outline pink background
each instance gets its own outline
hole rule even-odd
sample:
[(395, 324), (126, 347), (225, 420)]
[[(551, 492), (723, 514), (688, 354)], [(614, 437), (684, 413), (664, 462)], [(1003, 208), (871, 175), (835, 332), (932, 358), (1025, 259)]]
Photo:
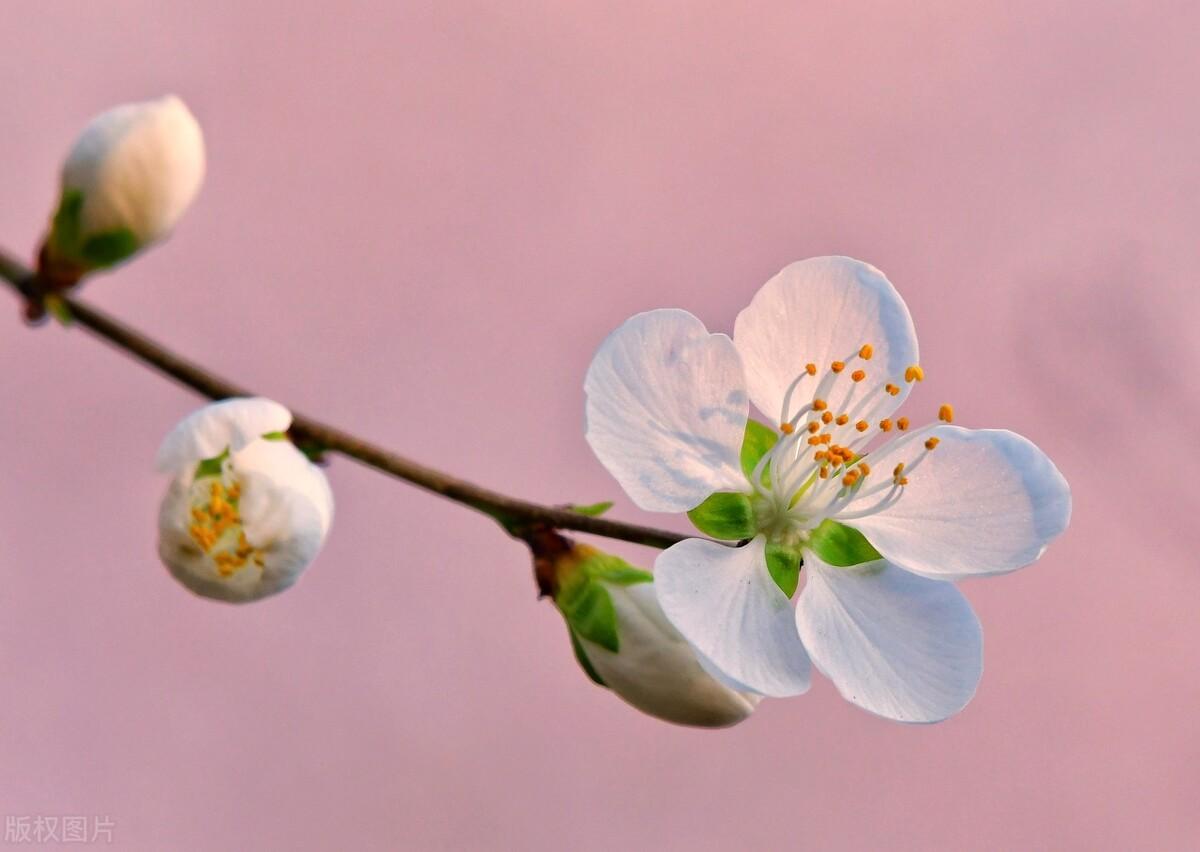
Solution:
[[(823, 678), (805, 698), (767, 703), (746, 725), (713, 734), (660, 725), (590, 685), (574, 665), (559, 615), (535, 597), (525, 554), (487, 521), (340, 459), (329, 468), (339, 511), (326, 551), (294, 591), (242, 609), (194, 599), (170, 579), (154, 557), (155, 511), (164, 485), (150, 464), (160, 436), (198, 400), (76, 331), (23, 329), (12, 301), (0, 350), (0, 469), (0, 810), (5, 815), (110, 815), (118, 845), (133, 849), (1186, 849), (1197, 842), (1200, 678), (1195, 498), (1200, 232), (1195, 3), (571, 4), (27, 2), (3, 4), (0, 243), (31, 252), (54, 200), (57, 163), (82, 123), (111, 104), (176, 91), (192, 105), (206, 131), (211, 166), (202, 196), (171, 242), (86, 290), (86, 298), (265, 393), (473, 479), (546, 501), (617, 499), (617, 517), (671, 523), (635, 511), (582, 440), (582, 376), (596, 344), (627, 315), (657, 306), (684, 306), (721, 331), (769, 275), (794, 258), (841, 252), (874, 262), (899, 286), (915, 316), (929, 377), (907, 412), (915, 419), (951, 399), (966, 426), (1007, 426), (1030, 436), (1055, 459), (1075, 488), (1074, 526), (1033, 569), (964, 586), (985, 625), (987, 670), (975, 702), (950, 723), (918, 729), (882, 722), (843, 702)], [(651, 550), (621, 549), (649, 565)]]

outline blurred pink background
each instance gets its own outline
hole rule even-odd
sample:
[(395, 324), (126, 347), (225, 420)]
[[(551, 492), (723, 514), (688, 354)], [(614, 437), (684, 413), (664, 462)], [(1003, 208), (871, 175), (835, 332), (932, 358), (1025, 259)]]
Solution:
[[(597, 343), (628, 314), (658, 306), (684, 306), (721, 331), (767, 277), (795, 258), (844, 252), (882, 267), (909, 301), (929, 376), (909, 415), (952, 399), (965, 426), (1006, 426), (1035, 439), (1074, 485), (1074, 526), (1031, 570), (964, 586), (986, 628), (986, 672), (975, 702), (945, 725), (912, 729), (879, 720), (843, 702), (824, 678), (804, 698), (766, 703), (748, 723), (723, 733), (677, 729), (641, 716), (587, 681), (574, 664), (559, 615), (536, 598), (525, 553), (488, 521), (339, 459), (329, 468), (339, 512), (325, 553), (289, 594), (241, 609), (193, 598), (155, 559), (155, 512), (164, 484), (151, 468), (158, 440), (198, 399), (76, 331), (23, 329), (11, 298), (1, 342), (0, 507), (0, 811), (7, 816), (108, 815), (116, 845), (132, 849), (1187, 849), (1200, 836), (1200, 680), (1195, 498), (1200, 343), (1193, 329), (1200, 253), (1198, 14), (1193, 3), (773, 4), (42, 2), (3, 5), (0, 243), (30, 253), (54, 201), (57, 163), (86, 119), (110, 105), (174, 90), (189, 102), (208, 134), (209, 176), (198, 203), (168, 244), (86, 288), (86, 298), (267, 394), (475, 480), (549, 502), (617, 499), (614, 517), (671, 524), (634, 510), (582, 440), (582, 376)], [(621, 548), (648, 566), (652, 550)]]

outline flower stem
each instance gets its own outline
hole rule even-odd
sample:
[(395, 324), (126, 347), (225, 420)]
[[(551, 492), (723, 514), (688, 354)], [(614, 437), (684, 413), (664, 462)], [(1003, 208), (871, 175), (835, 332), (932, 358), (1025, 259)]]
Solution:
[[(416, 462), (321, 421), (295, 412), (291, 433), (298, 445), (311, 445), (322, 451), (339, 453), (430, 492), (485, 513), (500, 523), (512, 536), (528, 540), (537, 530), (566, 529), (663, 549), (688, 537), (677, 533), (580, 514), (567, 509), (543, 505), (493, 491)], [(129, 355), (210, 399), (255, 395), (248, 390), (175, 353), (135, 329), (71, 296), (59, 295), (74, 325), (81, 326)], [(45, 292), (33, 270), (0, 249), (0, 274), (25, 300), (39, 300)]]

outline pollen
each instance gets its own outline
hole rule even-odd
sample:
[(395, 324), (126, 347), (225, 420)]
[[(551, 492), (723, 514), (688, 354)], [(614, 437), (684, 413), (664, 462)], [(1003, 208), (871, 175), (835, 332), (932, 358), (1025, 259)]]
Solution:
[(805, 367), (805, 372), (810, 376), (815, 376), (817, 372), (817, 367), (815, 363), (807, 363)]
[(869, 465), (865, 462), (861, 462), (858, 466), (858, 468), (861, 472), (862, 476), (867, 477), (871, 472)]
[(843, 413), (836, 418), (836, 424), (840, 426), (845, 425), (849, 419), (848, 415)]
[(936, 437), (931, 437), (926, 440), (924, 445), (927, 450), (931, 451), (940, 443), (940, 439)]
[(188, 529), (189, 536), (202, 552), (210, 558), (218, 575), (224, 578), (230, 577), (251, 562), (260, 568), (264, 567), (264, 553), (251, 545), (246, 538), (238, 506), (241, 493), (240, 485), (236, 482), (227, 486), (218, 478), (214, 478), (206, 491), (200, 490), (190, 509), (191, 524)]
[(885, 389), (888, 394), (895, 396), (899, 394), (900, 390), (898, 386), (894, 384), (889, 383), (885, 385)]
[(849, 471), (842, 479), (842, 483), (844, 487), (852, 487), (857, 483), (859, 476), (856, 471)]
[(923, 381), (924, 377), (924, 371), (919, 365), (913, 364), (906, 368), (904, 376), (905, 382), (909, 383)]
[(907, 417), (902, 416), (895, 422), (899, 430), (904, 431), (908, 429), (909, 425), (909, 421)]
[(841, 361), (833, 361), (830, 368), (834, 373), (841, 373), (845, 367), (845, 363)]
[(953, 423), (954, 412), (951, 404), (942, 404), (939, 409), (938, 416), (939, 420), (948, 423)]
[(788, 435), (792, 434), (795, 430), (795, 427), (790, 423), (785, 422), (780, 424), (780, 430), (783, 434)]
[(856, 430), (860, 432), (865, 432), (869, 427), (869, 423), (864, 420), (859, 420), (855, 425)]
[(812, 406), (815, 411), (822, 411), (827, 410), (828, 406), (826, 401), (821, 399), (813, 399)]
[(855, 382), (859, 382), (863, 381), (866, 377), (866, 373), (862, 370), (855, 370), (851, 375), (851, 379)]
[(879, 427), (881, 431), (885, 432), (889, 432), (893, 427), (893, 422), (889, 419), (884, 419), (879, 422)]
[(807, 439), (808, 444), (811, 446), (816, 446), (822, 443), (820, 436), (812, 436)]
[(869, 344), (864, 344), (859, 351), (859, 357), (865, 360), (870, 360), (873, 355), (873, 347)]
[(820, 429), (821, 424), (817, 421), (812, 421), (807, 425), (807, 429), (810, 434), (816, 434)]
[(821, 421), (824, 424), (830, 424), (833, 420), (833, 413), (827, 410), (822, 414)]

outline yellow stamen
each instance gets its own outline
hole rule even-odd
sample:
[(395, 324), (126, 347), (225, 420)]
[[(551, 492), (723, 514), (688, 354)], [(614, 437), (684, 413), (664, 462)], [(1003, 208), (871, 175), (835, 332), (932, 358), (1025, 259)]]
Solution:
[(870, 360), (873, 355), (873, 347), (869, 344), (864, 344), (860, 349), (858, 355), (865, 360)]
[(840, 426), (845, 425), (848, 421), (848, 414), (840, 414), (836, 419), (836, 424)]
[(893, 422), (889, 419), (884, 419), (879, 422), (879, 428), (884, 432), (889, 432), (893, 427)]
[(852, 381), (856, 382), (860, 382), (866, 378), (866, 373), (862, 370), (855, 370), (851, 375)]
[(820, 428), (820, 423), (816, 421), (812, 421), (807, 425), (807, 429), (812, 435), (818, 432)]
[(826, 401), (819, 399), (814, 399), (812, 405), (813, 409), (816, 411), (822, 411), (826, 410), (828, 406)]
[(890, 383), (885, 385), (885, 389), (888, 394), (895, 396), (900, 392), (900, 388), (896, 385)]
[(827, 410), (822, 413), (821, 422), (825, 424), (829, 424), (833, 419), (833, 413)]
[(904, 431), (908, 429), (909, 425), (909, 421), (907, 417), (901, 417), (895, 422), (899, 430)]
[(831, 365), (832, 372), (836, 373), (840, 373), (844, 370), (845, 366), (844, 362), (838, 361), (834, 361)]
[(864, 420), (859, 420), (855, 425), (856, 430), (860, 432), (865, 432), (869, 427), (869, 423)]
[(930, 451), (934, 449), (939, 443), (940, 439), (936, 437), (931, 437), (927, 439), (924, 445), (926, 449)]
[(806, 373), (811, 376), (815, 376), (817, 372), (817, 368), (816, 364), (812, 363), (808, 363), (805, 367)]
[(939, 409), (938, 418), (942, 421), (948, 423), (952, 423), (954, 414), (953, 407), (949, 404), (943, 404)]
[(790, 423), (780, 423), (780, 429), (783, 434), (788, 435), (793, 434), (795, 427)]

